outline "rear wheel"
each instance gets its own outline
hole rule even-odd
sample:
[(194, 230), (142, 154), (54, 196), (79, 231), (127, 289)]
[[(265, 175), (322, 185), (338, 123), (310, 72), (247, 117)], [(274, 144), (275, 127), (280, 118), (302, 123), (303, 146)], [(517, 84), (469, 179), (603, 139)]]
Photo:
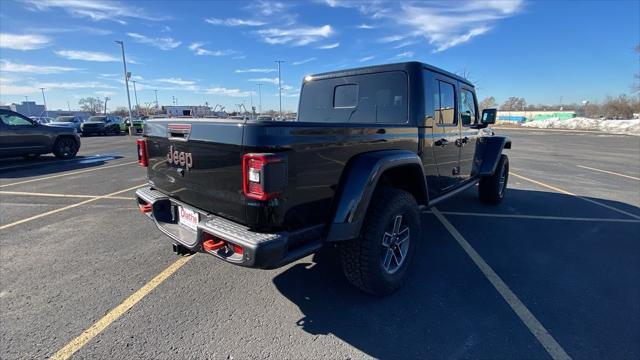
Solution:
[(501, 202), (504, 197), (506, 192), (509, 173), (509, 161), (507, 156), (503, 154), (501, 156), (495, 171), (493, 175), (481, 178), (480, 180), (478, 189), (479, 193), (479, 197), (482, 202), (490, 204), (497, 204)]
[(77, 153), (79, 149), (78, 144), (73, 138), (67, 137), (62, 137), (57, 139), (55, 143), (53, 148), (53, 152), (56, 157), (60, 159), (70, 159), (74, 157)]
[(344, 274), (351, 283), (363, 291), (376, 296), (382, 296), (390, 294), (402, 286), (406, 279), (417, 242), (420, 238), (421, 227), (418, 206), (412, 195), (399, 189), (385, 187), (377, 190), (371, 203), (359, 238), (345, 242), (340, 244), (340, 252), (341, 262)]

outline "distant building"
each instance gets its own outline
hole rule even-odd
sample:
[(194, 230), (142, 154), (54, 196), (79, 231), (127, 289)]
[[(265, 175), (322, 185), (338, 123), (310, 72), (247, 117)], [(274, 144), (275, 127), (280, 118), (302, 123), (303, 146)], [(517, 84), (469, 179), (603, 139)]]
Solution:
[(89, 112), (83, 111), (77, 111), (57, 110), (49, 110), (48, 113), (50, 117), (55, 118), (59, 116), (78, 116), (84, 120), (88, 119), (91, 115)]
[(45, 109), (44, 105), (39, 105), (34, 102), (36, 101), (24, 101), (20, 104), (11, 104), (10, 107), (11, 110), (17, 112), (26, 116), (45, 116)]
[(208, 116), (212, 115), (212, 111), (210, 107), (206, 106), (163, 106), (162, 110), (167, 116), (172, 117), (186, 116), (201, 117)]
[(575, 111), (509, 111), (499, 110), (497, 113), (497, 122), (526, 122), (536, 120), (544, 120), (550, 118), (568, 119), (576, 117)]

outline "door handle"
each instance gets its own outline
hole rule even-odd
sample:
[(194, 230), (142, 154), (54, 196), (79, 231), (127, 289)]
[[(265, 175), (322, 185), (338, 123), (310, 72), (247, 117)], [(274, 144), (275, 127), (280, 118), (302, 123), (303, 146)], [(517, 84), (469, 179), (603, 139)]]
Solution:
[(448, 145), (448, 140), (444, 139), (440, 139), (436, 141), (435, 140), (435, 145), (440, 147), (444, 147)]

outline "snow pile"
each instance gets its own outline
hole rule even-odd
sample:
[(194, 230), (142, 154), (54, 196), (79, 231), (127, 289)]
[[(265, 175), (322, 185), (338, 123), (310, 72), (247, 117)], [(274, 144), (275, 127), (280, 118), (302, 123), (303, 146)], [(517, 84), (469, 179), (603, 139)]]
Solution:
[(524, 127), (548, 129), (546, 128), (561, 129), (584, 130), (597, 130), (609, 133), (618, 134), (640, 135), (640, 119), (624, 120), (604, 120), (579, 117), (568, 119), (560, 119), (556, 117), (542, 120), (536, 120), (521, 124)]

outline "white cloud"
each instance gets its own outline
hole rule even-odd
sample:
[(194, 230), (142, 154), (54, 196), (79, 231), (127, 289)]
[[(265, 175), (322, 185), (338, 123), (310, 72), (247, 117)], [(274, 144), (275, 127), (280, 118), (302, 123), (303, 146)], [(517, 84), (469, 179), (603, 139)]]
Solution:
[(374, 56), (366, 56), (368, 57), (364, 57), (358, 60), (360, 62), (366, 62), (374, 59), (376, 57)]
[(104, 97), (111, 97), (115, 95), (117, 93), (110, 91), (95, 91), (94, 93), (97, 95)]
[(248, 81), (258, 82), (263, 83), (270, 83), (276, 85), (278, 85), (278, 77), (270, 78), (266, 78), (259, 78), (249, 79)]
[(393, 46), (393, 49), (398, 49), (413, 45), (417, 44), (420, 41), (416, 40), (407, 40), (409, 41), (404, 41), (397, 44)]
[(206, 44), (199, 42), (195, 42), (189, 45), (189, 49), (199, 56), (225, 56), (232, 55), (238, 53), (235, 51), (230, 49), (220, 50), (209, 50), (202, 47)]
[(237, 69), (236, 68), (235, 73), (268, 73), (275, 72), (278, 70), (274, 68), (251, 68), (249, 69)]
[(61, 9), (74, 16), (79, 17), (84, 17), (96, 21), (108, 20), (117, 22), (121, 24), (127, 24), (122, 18), (131, 18), (148, 20), (153, 21), (162, 21), (168, 19), (168, 17), (149, 14), (149, 12), (142, 8), (129, 6), (129, 3), (113, 1), (85, 0), (23, 0), (32, 10), (43, 11), (47, 11), (53, 9)]
[(378, 41), (382, 43), (387, 43), (400, 41), (406, 38), (406, 36), (400, 35), (391, 35), (380, 38)]
[(38, 89), (32, 85), (15, 85), (15, 79), (3, 77), (0, 77), (0, 94), (5, 95), (25, 95), (37, 92)]
[(86, 82), (54, 82), (40, 83), (36, 85), (39, 89), (42, 87), (48, 89), (92, 89), (96, 88), (107, 89), (115, 89), (116, 87), (106, 84), (98, 82), (92, 81), (88, 81)]
[(21, 35), (8, 33), (0, 33), (0, 47), (5, 48), (19, 50), (32, 50), (42, 48), (50, 44), (51, 40), (47, 37), (42, 35), (32, 34)]
[(356, 27), (359, 29), (374, 29), (375, 27), (371, 25), (364, 23), (361, 24)]
[(217, 95), (221, 95), (235, 97), (247, 97), (251, 95), (255, 95), (255, 93), (251, 91), (243, 91), (239, 89), (235, 88), (215, 87), (211, 88), (209, 88), (204, 91), (208, 94)]
[(193, 85), (197, 82), (189, 80), (184, 80), (180, 78), (162, 78), (155, 80), (158, 82), (184, 86), (185, 85)]
[(85, 51), (77, 50), (61, 50), (59, 51), (55, 51), (55, 54), (64, 57), (68, 59), (77, 60), (91, 61), (98, 62), (117, 62), (121, 60), (115, 56), (100, 52)]
[(317, 60), (317, 58), (315, 57), (311, 57), (313, 58), (310, 58), (298, 61), (292, 62), (292, 64), (296, 66), (300, 65), (313, 61)]
[(439, 52), (469, 41), (473, 38), (489, 31), (498, 20), (516, 14), (523, 6), (523, 0), (494, 0), (496, 1), (480, 2), (467, 1), (461, 2), (452, 2), (450, 6), (425, 5), (427, 6), (401, 5), (401, 13), (392, 19), (401, 25), (408, 26), (412, 31), (413, 36), (426, 38), (435, 48), (433, 52)]
[(332, 49), (336, 48), (340, 46), (340, 44), (339, 42), (335, 42), (335, 43), (325, 45), (317, 47), (317, 49)]
[(330, 25), (326, 25), (318, 27), (302, 27), (285, 29), (275, 28), (264, 29), (256, 32), (266, 42), (270, 44), (289, 44), (295, 46), (304, 46), (330, 37), (335, 32)]
[(234, 27), (239, 26), (261, 26), (267, 24), (261, 21), (248, 19), (229, 18), (227, 19), (212, 18), (208, 18), (204, 21), (213, 25), (221, 25)]
[(0, 60), (0, 72), (28, 73), (35, 74), (53, 74), (74, 71), (81, 69), (67, 67), (53, 66), (41, 65), (21, 64), (15, 63), (5, 60)]
[(398, 54), (393, 57), (396, 58), (410, 58), (414, 56), (414, 52), (412, 51), (407, 51)]
[(169, 37), (155, 38), (151, 38), (141, 34), (137, 33), (132, 33), (130, 32), (126, 34), (136, 42), (153, 46), (162, 50), (170, 50), (176, 48), (181, 45), (181, 42)]

